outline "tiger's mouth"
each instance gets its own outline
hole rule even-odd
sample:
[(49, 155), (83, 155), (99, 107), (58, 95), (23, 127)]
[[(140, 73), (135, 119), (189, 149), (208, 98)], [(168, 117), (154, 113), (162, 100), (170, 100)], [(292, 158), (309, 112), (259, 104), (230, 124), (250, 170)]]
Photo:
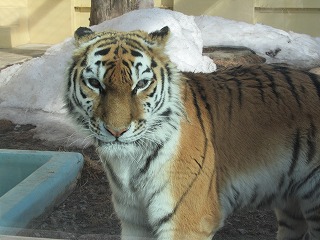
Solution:
[(102, 121), (97, 123), (95, 122), (91, 122), (91, 120), (88, 129), (91, 133), (91, 136), (100, 144), (98, 145), (111, 146), (132, 146), (143, 145), (146, 141), (147, 143), (148, 135), (148, 128), (144, 125), (141, 124), (136, 126), (132, 125), (126, 129), (127, 130), (122, 133), (124, 134), (116, 134), (112, 131), (108, 131), (105, 125)]
[(134, 145), (138, 145), (142, 138), (140, 135), (138, 138), (138, 136), (127, 138), (117, 137), (109, 136), (103, 135), (105, 134), (94, 133), (93, 137), (97, 140), (99, 144), (111, 146), (125, 146)]
[(126, 145), (132, 143), (132, 141), (125, 141), (121, 139), (120, 139), (117, 137), (112, 137), (115, 139), (110, 139), (110, 137), (96, 133), (94, 134), (94, 138), (95, 138), (100, 141), (106, 144), (111, 144)]

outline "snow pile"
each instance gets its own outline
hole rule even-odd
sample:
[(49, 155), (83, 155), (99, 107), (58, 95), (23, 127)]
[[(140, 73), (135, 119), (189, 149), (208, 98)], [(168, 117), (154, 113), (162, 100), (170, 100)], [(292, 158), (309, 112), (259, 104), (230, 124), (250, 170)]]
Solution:
[(54, 46), (47, 50), (45, 54), (41, 57), (32, 59), (20, 65), (14, 65), (1, 71), (0, 76), (0, 107), (11, 107), (27, 109), (42, 110), (48, 112), (60, 112), (63, 104), (62, 99), (62, 95), (64, 90), (64, 86), (66, 73), (66, 67), (72, 56), (73, 44), (70, 38), (61, 44), (59, 44)]
[(300, 68), (312, 68), (320, 65), (320, 38), (314, 38), (308, 35), (291, 32), (288, 32), (268, 26), (259, 24), (254, 25), (242, 22), (238, 22), (217, 17), (205, 16), (195, 17), (195, 21), (202, 33), (202, 37), (204, 46), (240, 46), (247, 47), (255, 51), (259, 55), (267, 59), (267, 63), (285, 63)]
[(172, 11), (154, 8), (152, 9), (147, 9), (132, 11), (120, 17), (110, 20), (93, 27), (92, 29), (96, 31), (103, 31), (106, 29), (113, 29), (121, 31), (130, 31), (140, 29), (149, 32), (159, 30), (165, 26), (170, 26), (171, 37), (167, 47), (167, 52), (172, 62), (174, 62), (181, 71), (204, 72), (211, 72), (216, 70), (216, 66), (211, 59), (202, 55), (202, 50), (203, 46), (201, 33), (194, 20), (195, 17), (185, 15), (181, 13)]
[[(260, 55), (266, 58), (269, 63), (278, 62), (283, 62), (300, 67), (309, 68), (320, 65), (320, 38), (313, 38), (306, 35), (288, 32), (261, 25), (255, 25), (227, 20), (222, 18), (205, 16), (195, 17), (172, 11), (157, 9), (141, 9), (92, 27), (96, 31), (103, 31), (109, 29), (125, 31), (140, 29), (149, 32), (160, 29), (165, 26), (169, 26), (171, 30), (171, 37), (166, 50), (171, 59), (181, 71), (210, 72), (216, 70), (216, 66), (209, 58), (202, 56), (202, 46), (244, 46), (250, 48)], [(63, 107), (63, 96), (68, 63), (71, 58), (74, 40), (70, 38), (52, 47), (42, 57), (33, 59), (20, 65), (14, 65), (5, 69), (0, 72), (0, 118), (6, 118), (21, 124), (30, 123), (36, 125), (37, 137), (48, 140), (57, 141), (61, 144), (74, 142), (78, 145), (84, 145), (89, 142), (82, 140), (76, 141), (83, 138), (79, 132), (71, 127), (71, 121), (66, 117), (66, 113)]]

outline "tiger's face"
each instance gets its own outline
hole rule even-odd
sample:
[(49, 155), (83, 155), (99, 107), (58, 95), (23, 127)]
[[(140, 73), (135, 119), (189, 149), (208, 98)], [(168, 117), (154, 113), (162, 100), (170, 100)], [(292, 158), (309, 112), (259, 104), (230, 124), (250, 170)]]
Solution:
[(77, 49), (75, 51), (69, 73), (68, 85), (66, 95), (66, 100), (68, 111), (77, 121), (81, 125), (92, 134), (100, 146), (122, 146), (132, 145), (141, 146), (151, 141), (159, 144), (166, 141), (172, 131), (178, 127), (178, 119), (181, 113), (179, 86), (179, 75), (175, 67), (164, 52), (164, 48), (169, 36), (169, 28), (165, 27), (160, 30), (149, 34), (143, 31), (123, 32), (112, 31), (99, 33), (95, 33), (87, 28), (80, 28), (76, 31), (75, 36)]

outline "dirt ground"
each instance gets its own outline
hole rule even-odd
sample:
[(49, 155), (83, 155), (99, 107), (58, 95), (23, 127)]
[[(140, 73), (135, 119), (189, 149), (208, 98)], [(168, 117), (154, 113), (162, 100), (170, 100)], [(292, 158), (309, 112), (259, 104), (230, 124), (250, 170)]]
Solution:
[[(80, 178), (74, 191), (62, 202), (56, 205), (53, 210), (49, 214), (33, 224), (31, 228), (21, 231), (19, 235), (25, 236), (54, 238), (61, 239), (117, 239), (116, 236), (120, 234), (120, 226), (112, 207), (111, 195), (107, 180), (97, 155), (93, 147), (82, 149), (70, 148), (63, 146), (55, 146), (51, 143), (34, 138), (34, 130), (35, 126), (29, 125), (18, 125), (8, 120), (2, 119), (0, 122), (0, 148), (5, 149), (20, 149), (43, 150), (66, 151), (74, 151), (82, 153), (85, 159), (85, 164)], [(213, 239), (222, 240), (232, 240), (236, 239), (243, 240), (268, 240), (275, 239), (276, 229), (276, 223), (275, 218), (272, 212), (268, 210), (261, 210), (257, 211), (245, 211), (235, 214), (226, 220), (225, 226), (216, 235)], [(228, 51), (219, 49), (208, 49), (203, 52), (211, 57), (215, 58), (215, 62), (221, 67), (238, 65), (239, 62), (256, 63), (263, 60), (251, 52), (245, 49), (237, 50), (236, 54)], [(219, 58), (219, 51), (223, 53), (224, 58)], [(242, 51), (242, 55), (237, 53)]]

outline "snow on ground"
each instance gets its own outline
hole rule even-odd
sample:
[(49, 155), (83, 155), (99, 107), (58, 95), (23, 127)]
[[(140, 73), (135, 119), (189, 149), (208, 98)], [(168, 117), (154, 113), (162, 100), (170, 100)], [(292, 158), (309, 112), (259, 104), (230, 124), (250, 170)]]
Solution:
[[(183, 71), (206, 72), (216, 71), (216, 66), (209, 58), (202, 56), (202, 46), (242, 46), (250, 48), (260, 55), (266, 58), (269, 63), (277, 63), (282, 62), (290, 64), (296, 67), (309, 68), (320, 66), (320, 38), (313, 38), (307, 35), (289, 32), (258, 24), (254, 25), (225, 19), (217, 17), (203, 16), (195, 17), (172, 11), (157, 9), (141, 9), (92, 27), (96, 31), (103, 31), (109, 29), (127, 31), (141, 29), (149, 32), (160, 29), (164, 26), (169, 26), (172, 34), (166, 50), (172, 61), (177, 64), (178, 68)], [(71, 122), (66, 116), (62, 99), (66, 73), (66, 69), (74, 48), (73, 39), (69, 38), (63, 42), (52, 47), (40, 58), (36, 58), (19, 65), (14, 65), (5, 69), (0, 72), (0, 118), (6, 118), (20, 124), (31, 123), (37, 126), (36, 130), (37, 136), (43, 139), (59, 142), (61, 144), (69, 144), (84, 145), (88, 143), (77, 130), (73, 129)]]
[(311, 68), (320, 65), (320, 38), (314, 38), (308, 35), (285, 31), (260, 24), (255, 25), (242, 22), (238, 22), (217, 17), (201, 16), (194, 19), (202, 34), (202, 38), (204, 46), (242, 46), (247, 47), (255, 51), (259, 55), (267, 59), (267, 63), (286, 63), (301, 68)]

